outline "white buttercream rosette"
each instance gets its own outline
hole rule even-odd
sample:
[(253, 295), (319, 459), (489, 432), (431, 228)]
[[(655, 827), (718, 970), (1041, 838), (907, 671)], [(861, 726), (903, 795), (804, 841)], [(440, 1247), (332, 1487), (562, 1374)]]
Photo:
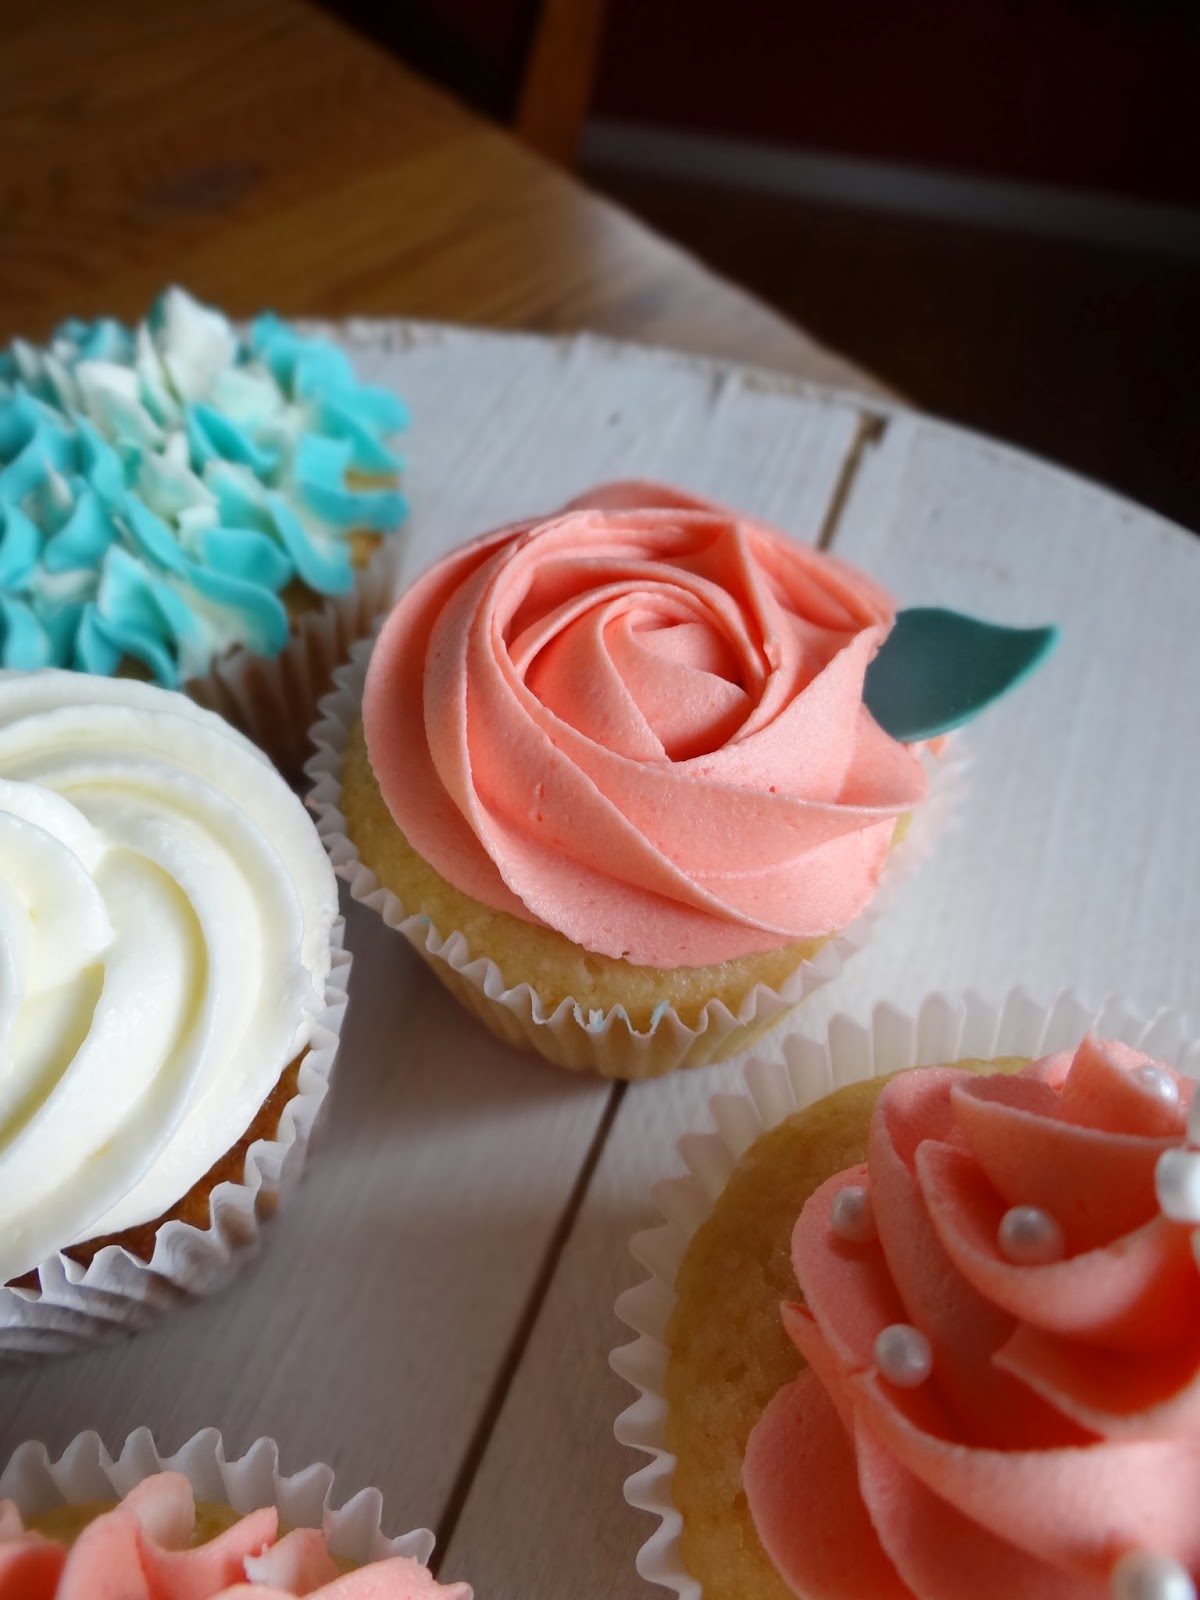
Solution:
[(341, 805), (342, 757), (351, 734), (361, 717), (363, 688), (374, 639), (359, 640), (334, 676), (334, 691), (321, 702), (319, 720), (310, 734), (315, 750), (305, 769), (313, 786), (308, 799), (336, 872), (348, 883), (352, 896), (377, 912), (388, 927), (399, 930), (462, 1004), (507, 1043), (541, 1053), (572, 1069), (635, 1080), (722, 1059), (755, 1037), (783, 1020), (806, 996), (838, 975), (845, 961), (866, 943), (877, 918), (884, 914), (900, 883), (922, 864), (953, 814), (967, 769), (961, 739), (951, 740), (941, 755), (929, 759), (930, 794), (914, 813), (905, 838), (890, 851), (876, 894), (863, 914), (828, 940), (777, 989), (759, 983), (735, 1012), (719, 1000), (711, 1001), (693, 1026), (664, 1004), (649, 1032), (637, 1033), (619, 1005), (600, 1013), (567, 998), (551, 1010), (527, 982), (511, 986), (493, 960), (474, 956), (462, 931), (436, 929), (425, 915), (411, 914), (397, 895), (380, 884), (349, 837)]
[(382, 1531), (383, 1502), (378, 1489), (362, 1489), (340, 1506), (335, 1505), (333, 1469), (320, 1463), (289, 1475), (281, 1472), (278, 1446), (272, 1439), (260, 1438), (242, 1455), (229, 1459), (219, 1430), (203, 1429), (172, 1454), (160, 1453), (150, 1429), (141, 1428), (130, 1435), (114, 1458), (95, 1432), (79, 1434), (55, 1461), (42, 1443), (30, 1442), (16, 1449), (0, 1476), (0, 1499), (12, 1500), (23, 1517), (34, 1517), (62, 1506), (119, 1500), (142, 1481), (164, 1471), (181, 1473), (189, 1481), (197, 1502), (226, 1505), (243, 1514), (272, 1505), (290, 1527), (322, 1529), (332, 1555), (359, 1566), (398, 1555), (427, 1564), (435, 1543), (431, 1531), (420, 1529), (390, 1538)]
[(222, 1291), (260, 1246), (264, 1225), (293, 1190), (305, 1166), (312, 1137), (329, 1089), (347, 1004), (351, 954), (344, 947), (344, 922), (339, 917), (331, 933), (332, 963), (319, 1014), (314, 1018), (309, 1046), (299, 1070), (297, 1092), (283, 1107), (274, 1138), (257, 1140), (248, 1147), (242, 1180), (219, 1183), (211, 1192), (209, 1224), (202, 1229), (174, 1219), (159, 1228), (148, 1263), (115, 1244), (102, 1250), (85, 1267), (59, 1250), (37, 1268), (37, 1289), (0, 1286), (0, 1357), (31, 1357), (70, 1352), (116, 1334), (137, 1332), (164, 1312), (193, 1298)]
[(625, 1480), (626, 1502), (657, 1517), (658, 1525), (638, 1552), (637, 1569), (644, 1578), (674, 1591), (683, 1600), (702, 1600), (702, 1584), (684, 1567), (680, 1547), (682, 1519), (670, 1492), (676, 1462), (666, 1443), (665, 1375), (669, 1356), (667, 1331), (675, 1305), (675, 1280), (693, 1236), (709, 1217), (739, 1161), (759, 1137), (844, 1086), (908, 1069), (972, 1059), (1037, 1058), (1076, 1047), (1087, 1033), (1127, 1044), (1188, 1076), (1200, 1080), (1200, 1047), (1180, 1014), (1165, 1010), (1147, 1022), (1116, 996), (1096, 1007), (1065, 991), (1047, 1007), (1016, 990), (996, 1005), (970, 993), (961, 1000), (933, 994), (912, 1018), (887, 1005), (876, 1008), (866, 1026), (835, 1016), (821, 1040), (794, 1034), (785, 1041), (781, 1059), (750, 1058), (743, 1067), (744, 1093), (715, 1095), (710, 1102), (711, 1129), (682, 1137), (677, 1146), (687, 1172), (656, 1183), (652, 1197), (665, 1222), (633, 1236), (630, 1251), (650, 1277), (617, 1297), (616, 1314), (638, 1337), (612, 1352), (609, 1363), (640, 1395), (614, 1422), (617, 1440), (653, 1458)]
[[(113, 1331), (137, 1329), (170, 1304), (222, 1288), (258, 1243), (262, 1225), (299, 1176), (333, 1068), (346, 1005), (349, 965), (333, 876), (304, 810), (264, 756), (236, 731), (182, 697), (142, 684), (50, 672), (0, 675), (0, 961), (5, 979), (0, 1014), (7, 1069), (0, 1090), (0, 1198), (6, 1226), (0, 1241), (0, 1356), (69, 1351)], [(235, 1149), (297, 1056), (297, 1084), (269, 1135), (248, 1144), (241, 1174), (210, 1187), (205, 1225), (173, 1219), (157, 1227), (148, 1261), (125, 1246), (128, 1236), (146, 1233)], [(108, 1239), (84, 1266), (60, 1246)]]

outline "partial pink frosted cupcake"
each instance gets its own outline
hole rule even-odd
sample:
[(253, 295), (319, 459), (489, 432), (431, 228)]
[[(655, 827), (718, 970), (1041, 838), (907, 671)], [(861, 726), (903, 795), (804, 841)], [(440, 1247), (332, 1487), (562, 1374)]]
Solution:
[(715, 1133), (680, 1142), (690, 1173), (656, 1191), (670, 1225), (633, 1242), (654, 1278), (621, 1298), (617, 1312), (642, 1335), (612, 1359), (642, 1396), (617, 1422), (617, 1437), (655, 1457), (626, 1483), (627, 1499), (662, 1519), (638, 1558), (642, 1574), (693, 1600), (1191, 1600), (1200, 1576), (1199, 1522), (1200, 1132), (1200, 1048), (1177, 1015), (1142, 1022), (1115, 1000), (1097, 1012), (1065, 994), (1046, 1012), (1016, 992), (999, 1008), (931, 996), (912, 1020), (880, 1007), (866, 1028), (835, 1018), (827, 1041), (789, 1039), (784, 1063), (750, 1063), (746, 1096), (714, 1098)]
[(433, 1537), (423, 1530), (389, 1540), (380, 1531), (380, 1496), (365, 1490), (336, 1511), (329, 1504), (333, 1473), (325, 1466), (281, 1478), (274, 1442), (260, 1439), (240, 1460), (226, 1461), (219, 1434), (212, 1429), (196, 1436), (173, 1457), (161, 1459), (147, 1430), (138, 1430), (114, 1462), (94, 1434), (80, 1435), (56, 1463), (39, 1444), (18, 1449), (0, 1480), (0, 1596), (18, 1600), (270, 1600), (316, 1595), (330, 1600), (473, 1600), (467, 1584), (440, 1585), (426, 1567)]

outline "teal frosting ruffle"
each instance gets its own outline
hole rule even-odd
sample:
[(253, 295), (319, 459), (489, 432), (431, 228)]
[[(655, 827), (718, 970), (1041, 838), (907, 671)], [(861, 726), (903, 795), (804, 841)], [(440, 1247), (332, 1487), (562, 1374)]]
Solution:
[(295, 580), (322, 596), (345, 593), (354, 583), (347, 533), (353, 529), (390, 534), (407, 514), (404, 498), (394, 485), (402, 464), (388, 440), (407, 426), (406, 410), (391, 392), (359, 383), (344, 352), (327, 342), (306, 338), (270, 313), (258, 317), (243, 340), (224, 316), (171, 288), (135, 331), (109, 319), (64, 322), (45, 348), (17, 341), (0, 354), (0, 666), (22, 670), (52, 665), (108, 675), (130, 658), (169, 688), (204, 672), (216, 654), (239, 643), (266, 657), (279, 653), (290, 630), (281, 592)]

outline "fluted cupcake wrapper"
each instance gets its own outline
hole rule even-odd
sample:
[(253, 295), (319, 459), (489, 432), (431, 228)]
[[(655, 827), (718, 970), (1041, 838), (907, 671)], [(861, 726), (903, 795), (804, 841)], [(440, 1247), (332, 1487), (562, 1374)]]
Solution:
[(149, 1429), (132, 1432), (114, 1459), (95, 1432), (80, 1433), (55, 1461), (42, 1443), (30, 1442), (18, 1447), (0, 1476), (0, 1499), (11, 1499), (26, 1519), (61, 1506), (121, 1499), (143, 1480), (163, 1471), (181, 1472), (189, 1481), (197, 1502), (226, 1505), (243, 1514), (265, 1506), (277, 1507), (282, 1521), (293, 1527), (322, 1529), (332, 1554), (357, 1566), (399, 1555), (427, 1564), (435, 1543), (432, 1533), (422, 1528), (393, 1538), (382, 1532), (383, 1501), (378, 1489), (362, 1489), (338, 1508), (333, 1504), (333, 1468), (319, 1464), (287, 1476), (280, 1471), (278, 1445), (269, 1438), (258, 1439), (241, 1457), (227, 1458), (221, 1433), (215, 1427), (200, 1431), (172, 1455), (161, 1454)]
[(677, 1146), (687, 1172), (655, 1184), (652, 1197), (665, 1223), (634, 1236), (629, 1249), (650, 1277), (618, 1297), (615, 1314), (639, 1337), (612, 1352), (610, 1364), (640, 1395), (614, 1422), (616, 1439), (653, 1458), (625, 1480), (625, 1498), (630, 1505), (658, 1517), (658, 1526), (639, 1550), (636, 1568), (645, 1579), (675, 1591), (684, 1600), (701, 1600), (702, 1584), (684, 1568), (680, 1546), (682, 1519), (670, 1492), (676, 1462), (666, 1443), (665, 1377), (669, 1354), (667, 1332), (675, 1304), (675, 1279), (693, 1236), (710, 1215), (740, 1159), (760, 1136), (843, 1086), (910, 1068), (977, 1058), (1026, 1057), (1033, 1059), (1076, 1046), (1089, 1030), (1136, 1047), (1193, 1078), (1200, 1078), (1200, 1042), (1189, 1040), (1185, 1018), (1166, 1010), (1147, 1023), (1116, 996), (1095, 1007), (1067, 991), (1046, 1008), (1018, 989), (996, 1006), (973, 994), (957, 1000), (938, 993), (927, 998), (912, 1018), (889, 1006), (877, 1007), (866, 1027), (838, 1015), (822, 1040), (795, 1035), (785, 1041), (781, 1059), (752, 1058), (744, 1064), (744, 1093), (715, 1095), (710, 1102), (711, 1130), (682, 1137)]
[(425, 915), (411, 914), (397, 895), (381, 885), (348, 835), (341, 799), (343, 751), (361, 715), (362, 694), (373, 638), (356, 643), (345, 665), (334, 674), (334, 691), (321, 702), (319, 719), (311, 733), (315, 752), (305, 768), (312, 785), (308, 801), (336, 871), (348, 884), (353, 897), (377, 911), (387, 926), (399, 930), (461, 1003), (505, 1042), (537, 1052), (564, 1068), (634, 1081), (659, 1076), (678, 1068), (705, 1065), (745, 1051), (813, 991), (838, 975), (847, 959), (864, 945), (901, 882), (924, 861), (955, 809), (967, 765), (958, 740), (932, 766), (929, 799), (916, 812), (905, 839), (891, 851), (877, 892), (867, 909), (846, 929), (832, 936), (777, 989), (760, 982), (734, 1012), (720, 1000), (711, 1000), (693, 1026), (667, 1005), (647, 1032), (635, 1031), (621, 1005), (597, 1012), (568, 997), (550, 1009), (528, 983), (510, 984), (492, 959), (474, 956), (462, 931), (441, 932)]
[(203, 1228), (173, 1219), (159, 1227), (149, 1263), (119, 1245), (105, 1246), (85, 1267), (60, 1251), (36, 1268), (37, 1288), (0, 1285), (0, 1360), (70, 1352), (114, 1334), (135, 1332), (173, 1305), (223, 1289), (259, 1246), (263, 1222), (279, 1208), (299, 1178), (333, 1072), (347, 1003), (351, 953), (344, 948), (344, 919), (338, 917), (331, 931), (331, 969), (298, 1076), (297, 1091), (283, 1106), (274, 1138), (257, 1140), (247, 1150), (242, 1182), (220, 1182), (211, 1191), (209, 1224)]
[(353, 642), (362, 637), (396, 600), (404, 542), (404, 532), (384, 536), (365, 567), (357, 573), (354, 587), (344, 595), (327, 597), (294, 619), (287, 643), (278, 655), (269, 659), (240, 646), (214, 661), (206, 673), (184, 683), (184, 692), (201, 705), (220, 714), (262, 748), (290, 783), (300, 783), (309, 749), (309, 731), (317, 715), (320, 698), (329, 691), (336, 668), (344, 661)]

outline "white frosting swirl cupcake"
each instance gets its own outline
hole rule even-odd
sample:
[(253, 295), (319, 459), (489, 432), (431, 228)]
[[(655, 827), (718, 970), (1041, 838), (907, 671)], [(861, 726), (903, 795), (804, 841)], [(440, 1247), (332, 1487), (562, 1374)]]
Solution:
[(224, 722), (181, 696), (142, 684), (53, 672), (0, 674), (0, 1114), (0, 1283), (12, 1285), (64, 1249), (90, 1261), (99, 1241), (137, 1247), (190, 1197), (204, 1204), (224, 1160), (239, 1149), (290, 1068), (313, 1044), (334, 960), (337, 898), (333, 873), (304, 807), (258, 750)]

